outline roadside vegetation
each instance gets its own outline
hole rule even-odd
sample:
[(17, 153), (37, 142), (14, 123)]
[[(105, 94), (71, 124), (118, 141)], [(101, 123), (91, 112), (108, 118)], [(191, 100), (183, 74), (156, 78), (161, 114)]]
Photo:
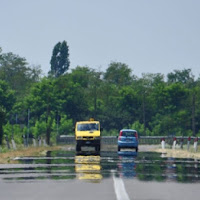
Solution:
[(168, 73), (166, 77), (162, 74), (156, 74), (148, 73), (144, 74), (140, 77), (134, 76), (134, 67), (120, 62), (111, 62), (105, 71), (97, 70), (93, 69), (93, 66), (79, 66), (70, 70), (69, 49), (66, 41), (57, 43), (53, 49), (48, 75), (44, 75), (40, 66), (31, 66), (26, 59), (12, 53), (4, 53), (0, 48), (0, 145), (6, 145), (5, 136), (7, 135), (10, 141), (12, 137), (17, 144), (23, 144), (23, 137), (45, 138), (48, 144), (55, 144), (57, 135), (73, 135), (73, 128), (76, 121), (81, 120), (86, 120), (92, 117), (100, 121), (103, 128), (104, 128), (103, 135), (118, 135), (118, 131), (123, 128), (132, 128), (138, 130), (139, 134), (147, 136), (167, 135), (186, 136), (200, 136), (200, 77), (194, 77), (190, 69), (176, 70)]

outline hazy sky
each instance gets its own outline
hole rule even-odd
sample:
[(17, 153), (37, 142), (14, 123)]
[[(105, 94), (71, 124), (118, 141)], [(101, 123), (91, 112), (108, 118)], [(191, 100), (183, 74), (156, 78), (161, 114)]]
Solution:
[(69, 47), (70, 59), (71, 63), (70, 68), (74, 68), (78, 65), (85, 66), (98, 70), (105, 71), (110, 63), (114, 61), (125, 63), (133, 70), (133, 74), (141, 77), (141, 73), (159, 73), (166, 74), (176, 69), (191, 68), (194, 75), (198, 77), (200, 73), (200, 0), (33, 0), (0, 0), (0, 17), (1, 21), (0, 26), (0, 46), (3, 50), (3, 53), (12, 52), (26, 58), (30, 64), (41, 65), (43, 72), (47, 73), (50, 69), (50, 61), (53, 48), (57, 42), (66, 40)]

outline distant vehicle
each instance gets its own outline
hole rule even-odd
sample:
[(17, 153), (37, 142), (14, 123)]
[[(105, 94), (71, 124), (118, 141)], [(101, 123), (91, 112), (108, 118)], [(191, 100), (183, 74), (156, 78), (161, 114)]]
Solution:
[(100, 123), (99, 121), (95, 121), (92, 117), (89, 121), (81, 121), (76, 123), (75, 130), (76, 147), (76, 151), (81, 151), (81, 147), (84, 146), (90, 146), (95, 147), (95, 151), (99, 152), (101, 147), (101, 133), (102, 129), (100, 129)]
[(119, 151), (123, 148), (134, 148), (138, 153), (138, 134), (136, 130), (128, 129), (122, 129), (119, 134), (118, 141), (118, 151)]

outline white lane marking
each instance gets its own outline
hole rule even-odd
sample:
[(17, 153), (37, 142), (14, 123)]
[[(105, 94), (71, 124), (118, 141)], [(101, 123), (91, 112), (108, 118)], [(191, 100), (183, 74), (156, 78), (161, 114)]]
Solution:
[(115, 177), (114, 174), (113, 172), (113, 174), (114, 188), (117, 199), (118, 200), (130, 200), (130, 199), (126, 191), (123, 180), (120, 178)]

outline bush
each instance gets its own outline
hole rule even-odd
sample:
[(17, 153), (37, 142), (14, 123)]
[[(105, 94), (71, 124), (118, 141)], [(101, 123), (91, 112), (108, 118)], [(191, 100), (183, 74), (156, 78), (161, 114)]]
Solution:
[(136, 130), (139, 134), (140, 135), (145, 135), (149, 136), (153, 134), (151, 132), (147, 127), (145, 131), (144, 124), (142, 124), (138, 121), (137, 121), (135, 122), (131, 125), (130, 124), (130, 129), (132, 129)]
[(118, 136), (119, 134), (119, 130), (113, 129), (109, 131), (108, 131), (104, 129), (102, 133), (103, 136)]
[(7, 135), (10, 142), (12, 138), (12, 134), (13, 135), (15, 143), (17, 144), (21, 144), (22, 142), (22, 136), (25, 132), (24, 133), (25, 129), (20, 127), (21, 126), (17, 124), (13, 125), (12, 125), (9, 123), (8, 123), (3, 126), (4, 134), (4, 138), (6, 134)]
[(39, 121), (37, 120), (35, 124), (36, 125), (30, 128), (30, 132), (34, 137), (35, 138), (37, 139), (39, 137), (45, 137), (46, 135), (46, 122), (44, 121)]

